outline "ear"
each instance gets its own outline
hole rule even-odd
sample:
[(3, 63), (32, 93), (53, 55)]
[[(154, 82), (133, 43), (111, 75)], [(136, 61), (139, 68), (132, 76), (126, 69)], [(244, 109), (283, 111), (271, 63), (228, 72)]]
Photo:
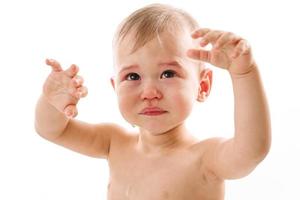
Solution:
[(197, 100), (200, 102), (204, 102), (206, 100), (210, 93), (212, 84), (212, 78), (213, 74), (211, 70), (207, 68), (205, 69), (203, 69), (200, 75), (200, 80), (199, 84), (198, 95)]
[(112, 77), (110, 78), (111, 84), (114, 90), (115, 90), (115, 86), (114, 77)]

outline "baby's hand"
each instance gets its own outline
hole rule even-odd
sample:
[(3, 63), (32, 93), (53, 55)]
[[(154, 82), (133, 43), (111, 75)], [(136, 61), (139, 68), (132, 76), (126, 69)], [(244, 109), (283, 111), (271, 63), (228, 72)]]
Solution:
[(59, 111), (65, 113), (66, 116), (70, 118), (76, 116), (78, 112), (76, 106), (78, 102), (81, 97), (85, 97), (87, 94), (87, 87), (82, 86), (83, 82), (83, 78), (77, 75), (79, 68), (74, 64), (70, 66), (67, 70), (63, 70), (59, 63), (52, 59), (46, 59), (46, 64), (52, 67), (52, 71), (48, 77), (43, 86), (43, 94), (51, 105), (52, 105)]
[(232, 33), (207, 29), (205, 28), (194, 31), (191, 36), (194, 39), (203, 38), (200, 42), (200, 46), (204, 47), (210, 43), (212, 46), (212, 50), (205, 50), (204, 48), (196, 49), (189, 49), (187, 53), (189, 57), (207, 62), (215, 66), (227, 69), (231, 74), (244, 74), (250, 71), (254, 65), (254, 62), (250, 46), (246, 40)]

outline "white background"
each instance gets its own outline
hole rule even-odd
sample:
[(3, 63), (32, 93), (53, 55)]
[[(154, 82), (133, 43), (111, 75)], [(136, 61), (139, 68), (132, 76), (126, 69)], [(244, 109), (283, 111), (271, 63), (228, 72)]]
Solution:
[[(36, 200), (71, 199), (75, 200), (84, 199), (93, 200), (106, 199), (107, 185), (109, 177), (109, 169), (106, 161), (83, 156), (44, 140), (34, 132), (34, 111), (36, 102), (41, 92), (42, 84), (51, 69), (43, 63), (46, 58), (56, 58), (66, 68), (75, 62), (80, 68), (80, 73), (85, 79), (85, 84), (89, 89), (89, 95), (79, 103), (79, 112), (78, 119), (93, 123), (102, 122), (115, 122), (131, 128), (120, 116), (114, 93), (109, 81), (112, 71), (112, 56), (111, 43), (113, 34), (120, 21), (132, 11), (153, 1), (95, 1), (29, 0), (25, 1), (1, 0), (0, 5), (0, 175), (0, 199), (7, 200), (27, 199)], [(300, 169), (299, 157), (300, 149), (299, 141), (300, 128), (299, 63), (300, 52), (299, 7), (295, 1), (236, 1), (212, 0), (184, 1), (166, 0), (159, 3), (168, 3), (190, 12), (199, 22), (201, 26), (234, 32), (248, 40), (252, 46), (256, 60), (259, 65), (271, 112), (273, 141), (271, 151), (265, 160), (248, 176), (239, 180), (227, 181), (225, 200), (231, 200), (276, 199), (274, 200), (300, 199), (299, 189)], [(189, 128), (200, 138), (218, 136), (231, 137), (233, 132), (233, 96), (230, 78), (226, 72), (210, 66), (214, 72), (214, 81), (211, 95), (205, 103), (197, 106), (188, 121)]]

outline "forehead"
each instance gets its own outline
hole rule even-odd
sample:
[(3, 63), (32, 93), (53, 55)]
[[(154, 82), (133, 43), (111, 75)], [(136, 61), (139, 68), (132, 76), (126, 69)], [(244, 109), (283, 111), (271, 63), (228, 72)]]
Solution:
[(138, 62), (145, 61), (150, 62), (146, 59), (167, 61), (165, 60), (190, 60), (186, 55), (186, 51), (190, 48), (195, 48), (195, 41), (192, 40), (188, 31), (184, 31), (180, 30), (182, 31), (170, 32), (166, 31), (162, 33), (158, 34), (152, 39), (146, 43), (146, 44), (135, 51), (133, 51), (135, 44), (135, 33), (129, 33), (120, 43), (116, 45), (115, 54), (115, 64), (117, 68), (124, 65), (128, 64), (132, 64), (132, 62)]

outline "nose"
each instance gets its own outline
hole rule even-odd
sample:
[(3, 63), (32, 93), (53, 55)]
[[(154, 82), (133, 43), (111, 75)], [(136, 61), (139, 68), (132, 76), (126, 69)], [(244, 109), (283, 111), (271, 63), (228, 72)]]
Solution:
[(147, 82), (149, 83), (145, 83), (141, 94), (141, 99), (144, 100), (161, 99), (163, 95), (162, 95), (161, 91), (160, 91), (155, 83), (151, 83)]

